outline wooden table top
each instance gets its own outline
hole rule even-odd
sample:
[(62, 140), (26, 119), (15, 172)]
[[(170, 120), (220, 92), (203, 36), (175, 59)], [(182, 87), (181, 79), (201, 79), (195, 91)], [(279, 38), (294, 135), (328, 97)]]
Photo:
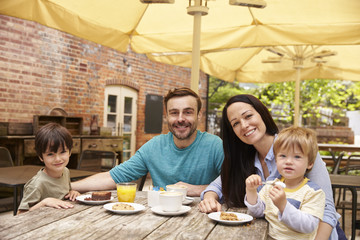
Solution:
[[(250, 224), (230, 226), (220, 224), (210, 219), (206, 214), (199, 211), (197, 206), (201, 199), (196, 197), (194, 202), (190, 204), (191, 210), (183, 215), (177, 216), (165, 216), (154, 214), (147, 205), (147, 192), (137, 192), (135, 202), (146, 206), (145, 210), (131, 215), (122, 215), (111, 212), (103, 208), (103, 205), (88, 205), (76, 202), (74, 208), (70, 209), (56, 209), (45, 207), (39, 209), (35, 211), (25, 213), (15, 216), (9, 216), (3, 217), (0, 221), (0, 239), (37, 239), (41, 238), (54, 239), (153, 239), (233, 239), (236, 235), (236, 239), (258, 240), (267, 238), (268, 224), (265, 219), (255, 219)], [(227, 211), (246, 212), (246, 208), (234, 208)], [(117, 193), (113, 190), (112, 194), (115, 198)]]
[(330, 174), (330, 179), (332, 184), (335, 185), (347, 187), (356, 187), (360, 188), (360, 176), (350, 175), (331, 174)]
[(336, 151), (354, 152), (360, 152), (360, 145), (348, 144), (318, 144), (318, 147), (320, 151), (331, 151), (338, 152)]
[[(0, 185), (11, 187), (19, 186), (23, 185), (33, 177), (43, 166), (37, 165), (22, 165), (24, 166), (20, 166), (6, 167), (0, 168)], [(73, 178), (79, 178), (89, 176), (95, 174), (96, 172), (85, 171), (81, 170), (73, 169), (69, 169), (70, 171), (70, 177)]]

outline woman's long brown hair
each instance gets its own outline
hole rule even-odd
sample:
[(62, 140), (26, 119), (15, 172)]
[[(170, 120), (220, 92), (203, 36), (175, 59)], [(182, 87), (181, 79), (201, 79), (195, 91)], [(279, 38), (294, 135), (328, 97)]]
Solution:
[(230, 207), (244, 207), (245, 187), (245, 181), (248, 176), (255, 173), (255, 158), (256, 150), (253, 145), (249, 145), (241, 141), (235, 134), (227, 117), (227, 110), (230, 105), (236, 102), (243, 102), (251, 105), (260, 115), (266, 127), (266, 133), (273, 136), (279, 131), (270, 113), (265, 105), (257, 98), (251, 95), (243, 94), (231, 97), (227, 102), (223, 110), (221, 128), (221, 137), (223, 141), (223, 147), (225, 156), (221, 172), (222, 190), (226, 204)]

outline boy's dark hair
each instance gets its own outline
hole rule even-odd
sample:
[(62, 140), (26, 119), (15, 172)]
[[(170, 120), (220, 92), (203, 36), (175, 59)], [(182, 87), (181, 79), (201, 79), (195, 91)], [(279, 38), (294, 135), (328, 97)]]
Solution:
[(197, 93), (196, 93), (192, 90), (191, 89), (186, 87), (181, 87), (183, 88), (174, 88), (168, 91), (168, 92), (164, 98), (165, 111), (166, 110), (167, 112), (167, 103), (170, 99), (174, 97), (191, 96), (195, 97), (197, 102), (197, 111), (199, 114), (202, 105), (201, 100)]
[(40, 128), (37, 132), (35, 136), (35, 149), (38, 156), (38, 157), (43, 158), (43, 153), (45, 153), (48, 148), (49, 148), (51, 152), (57, 152), (59, 148), (65, 149), (65, 146), (69, 149), (70, 153), (73, 145), (73, 140), (71, 135), (69, 131), (64, 127), (57, 123), (52, 122), (45, 125)]

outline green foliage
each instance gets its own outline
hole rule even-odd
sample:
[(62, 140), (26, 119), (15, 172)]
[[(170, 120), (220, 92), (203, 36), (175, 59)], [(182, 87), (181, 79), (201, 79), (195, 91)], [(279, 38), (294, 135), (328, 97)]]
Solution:
[[(346, 110), (351, 111), (360, 110), (360, 82), (356, 82), (337, 80), (330, 80), (317, 79), (313, 80), (301, 81), (300, 102), (300, 111), (302, 115), (304, 123), (308, 125), (320, 125), (325, 123), (320, 122), (322, 114), (319, 109), (327, 109), (332, 112), (332, 116), (336, 116), (333, 120), (335, 124), (340, 124), (343, 119)], [(221, 110), (228, 99), (232, 96), (245, 93), (257, 96), (269, 109), (276, 117), (279, 121), (290, 124), (293, 122), (294, 108), (295, 82), (291, 82), (259, 84), (253, 84), (257, 87), (248, 89), (239, 86), (238, 82), (228, 83), (210, 76), (209, 95), (209, 110), (211, 111), (216, 109)]]

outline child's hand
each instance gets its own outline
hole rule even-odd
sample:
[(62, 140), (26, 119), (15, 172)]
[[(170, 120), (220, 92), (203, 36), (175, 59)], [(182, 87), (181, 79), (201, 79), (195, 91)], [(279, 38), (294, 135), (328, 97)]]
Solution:
[(57, 209), (64, 208), (64, 209), (73, 208), (73, 205), (70, 203), (59, 199), (53, 198), (47, 198), (41, 201), (41, 202), (43, 206), (52, 207)]
[(73, 190), (69, 190), (71, 191), (65, 196), (65, 199), (70, 199), (68, 200), (75, 201), (76, 199), (76, 197), (82, 195), (77, 191)]
[(287, 203), (286, 196), (284, 191), (282, 187), (278, 185), (275, 185), (269, 192), (269, 196), (272, 201), (273, 201), (274, 205), (278, 208), (281, 213), (282, 214), (284, 210)]
[(262, 180), (260, 176), (255, 174), (251, 175), (247, 178), (245, 182), (246, 184), (246, 190), (255, 190), (256, 192), (257, 187), (261, 185), (262, 185)]
[(246, 186), (246, 199), (249, 204), (254, 205), (256, 204), (258, 196), (257, 193), (257, 187), (262, 184), (261, 176), (254, 174), (252, 175), (251, 175), (245, 180)]

